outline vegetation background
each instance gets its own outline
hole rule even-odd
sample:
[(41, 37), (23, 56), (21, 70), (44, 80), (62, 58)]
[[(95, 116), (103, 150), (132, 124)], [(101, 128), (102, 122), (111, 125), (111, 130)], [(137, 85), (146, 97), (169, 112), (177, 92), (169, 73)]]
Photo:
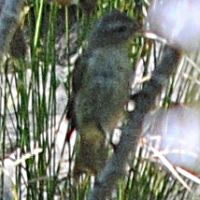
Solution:
[[(73, 135), (70, 143), (65, 139), (68, 123), (65, 117), (67, 101), (70, 96), (71, 86), (71, 75), (76, 58), (84, 49), (87, 45), (87, 38), (91, 28), (97, 19), (113, 9), (118, 9), (125, 12), (139, 21), (144, 22), (150, 1), (146, 0), (93, 0), (83, 0), (78, 3), (68, 0), (25, 0), (20, 16), (20, 23), (8, 50), (2, 57), (0, 72), (0, 143), (1, 175), (0, 184), (1, 188), (0, 199), (26, 199), (30, 200), (57, 199), (81, 200), (87, 198), (93, 184), (94, 177), (83, 176), (79, 183), (75, 182), (72, 176), (73, 158), (76, 147)], [(198, 199), (198, 184), (182, 176), (185, 183), (192, 188), (192, 193), (158, 160), (152, 158), (152, 152), (149, 152), (147, 147), (140, 142), (136, 153), (129, 163), (131, 167), (124, 178), (120, 182), (108, 199), (125, 200), (171, 200)], [(189, 55), (185, 55), (176, 73), (172, 75), (163, 93), (159, 96), (155, 107), (170, 107), (171, 103), (187, 103), (199, 100), (199, 80), (200, 72), (197, 66), (199, 62), (199, 53)], [(153, 40), (140, 36), (133, 41), (130, 50), (130, 60), (138, 80), (134, 90), (139, 91), (145, 83), (145, 79), (155, 67), (163, 48), (162, 44)]]

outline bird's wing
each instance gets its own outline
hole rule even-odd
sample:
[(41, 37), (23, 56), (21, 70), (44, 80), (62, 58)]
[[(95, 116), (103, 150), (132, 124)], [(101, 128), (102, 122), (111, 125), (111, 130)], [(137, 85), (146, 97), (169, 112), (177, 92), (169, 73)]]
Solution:
[(84, 78), (84, 74), (87, 69), (87, 55), (84, 55), (80, 57), (79, 56), (75, 63), (75, 66), (72, 75), (72, 93), (71, 97), (68, 102), (67, 109), (67, 119), (70, 121), (71, 125), (70, 131), (67, 134), (67, 140), (70, 140), (71, 136), (71, 135), (73, 131), (76, 127), (76, 122), (74, 106), (75, 102), (76, 95), (77, 95), (79, 91), (82, 86), (83, 78)]
[(80, 88), (81, 88), (84, 75), (84, 74), (87, 69), (86, 70), (87, 66), (87, 55), (84, 55), (80, 57), (79, 56), (75, 63), (75, 65), (72, 76), (72, 92), (75, 96), (78, 93)]

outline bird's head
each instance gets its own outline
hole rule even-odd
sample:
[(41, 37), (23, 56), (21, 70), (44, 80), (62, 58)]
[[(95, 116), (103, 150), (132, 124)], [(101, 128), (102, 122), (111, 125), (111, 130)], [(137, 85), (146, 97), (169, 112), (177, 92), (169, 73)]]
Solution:
[(126, 43), (132, 36), (141, 29), (141, 26), (134, 20), (117, 10), (115, 10), (110, 13), (106, 15), (101, 19), (99, 20), (93, 30), (91, 35), (89, 44), (92, 46), (98, 47), (102, 47), (108, 45), (114, 45), (122, 43)]

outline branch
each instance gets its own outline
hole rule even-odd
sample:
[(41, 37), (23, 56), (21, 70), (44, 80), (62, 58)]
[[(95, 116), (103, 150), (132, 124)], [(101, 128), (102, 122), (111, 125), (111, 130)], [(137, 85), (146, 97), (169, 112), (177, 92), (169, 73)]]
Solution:
[(3, 7), (1, 8), (0, 19), (0, 58), (2, 57), (3, 53), (5, 53), (8, 49), (10, 43), (12, 39), (18, 24), (21, 6), (22, 6), (23, 0), (4, 0), (4, 4), (2, 0), (0, 2), (1, 7), (2, 5)]
[(180, 60), (181, 56), (181, 52), (168, 46), (166, 46), (163, 51), (163, 55), (160, 63), (154, 71), (150, 80), (138, 94), (134, 98), (135, 104), (136, 106), (134, 111), (129, 114), (128, 120), (127, 124), (123, 127), (122, 132), (122, 136), (119, 144), (115, 152), (102, 171), (96, 181), (93, 190), (89, 196), (88, 200), (102, 200), (106, 199), (106, 196), (110, 194), (112, 190), (117, 183), (117, 181), (125, 175), (125, 167), (128, 161), (129, 156), (132, 151), (134, 153), (137, 145), (138, 139), (141, 133), (142, 124), (144, 117), (150, 110), (154, 104), (157, 96), (161, 91), (163, 86), (165, 85), (169, 78), (172, 73), (176, 70)]

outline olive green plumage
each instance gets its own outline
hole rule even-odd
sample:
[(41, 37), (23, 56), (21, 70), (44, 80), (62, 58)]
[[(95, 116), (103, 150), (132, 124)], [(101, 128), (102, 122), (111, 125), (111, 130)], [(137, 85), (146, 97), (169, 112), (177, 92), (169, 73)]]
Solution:
[(131, 73), (131, 68), (129, 64), (128, 53), (128, 45), (132, 37), (139, 28), (135, 21), (120, 12), (115, 10), (102, 18), (95, 26), (90, 36), (87, 49), (83, 56), (78, 59), (73, 74), (73, 97), (71, 101), (73, 106), (73, 115), (76, 122), (77, 131), (80, 135), (80, 143), (75, 162), (75, 175), (84, 172), (98, 173), (105, 163), (107, 158), (108, 150), (108, 146), (106, 143), (106, 133), (112, 131), (123, 115), (124, 110), (124, 106), (128, 99), (128, 84)]

